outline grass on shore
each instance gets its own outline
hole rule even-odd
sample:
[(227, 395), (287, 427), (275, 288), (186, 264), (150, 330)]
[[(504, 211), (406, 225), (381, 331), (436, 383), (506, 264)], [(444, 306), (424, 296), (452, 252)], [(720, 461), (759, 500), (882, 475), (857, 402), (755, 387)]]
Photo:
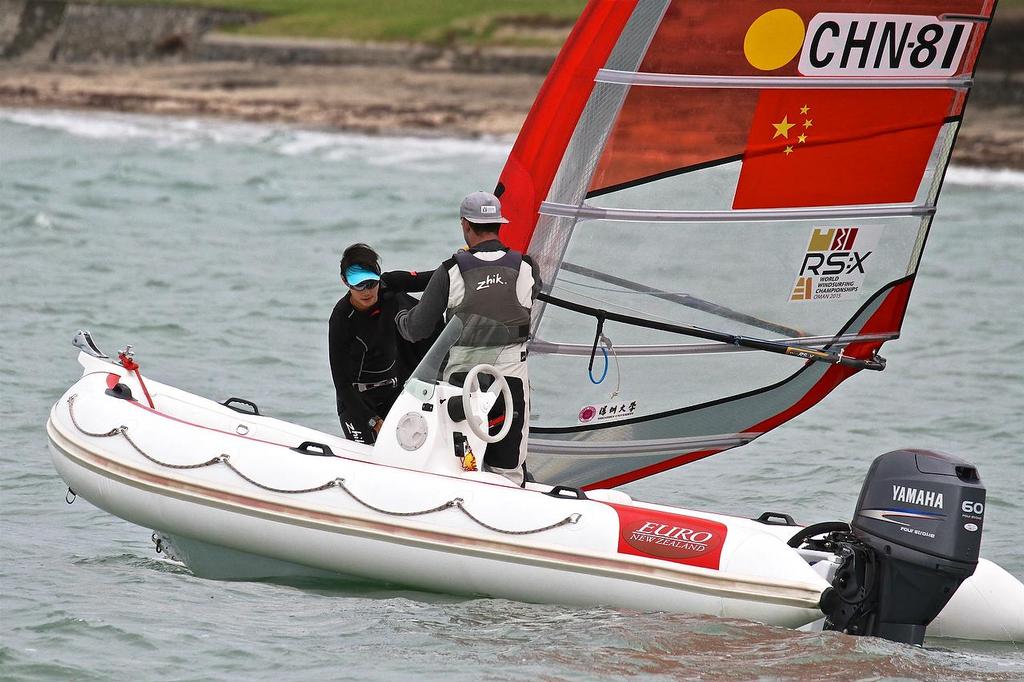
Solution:
[[(265, 19), (244, 25), (222, 29), (240, 35), (283, 37), (419, 42), (442, 45), (486, 45), (560, 47), (587, 0), (444, 0), (76, 0), (130, 5), (147, 4), (200, 7), (247, 11), (265, 15)], [(1024, 13), (1024, 0), (999, 0), (995, 17), (998, 22), (1000, 13)]]
[[(347, 39), (373, 41), (405, 41), (443, 44), (539, 46), (554, 47), (560, 46), (587, 0), (517, 0), (511, 3), (492, 0), (381, 0), (377, 2), (366, 0), (145, 0), (145, 4), (157, 4), (215, 8), (256, 12), (266, 15), (265, 20), (232, 28), (231, 32), (243, 35)], [(140, 4), (141, 0), (101, 0), (118, 4)]]

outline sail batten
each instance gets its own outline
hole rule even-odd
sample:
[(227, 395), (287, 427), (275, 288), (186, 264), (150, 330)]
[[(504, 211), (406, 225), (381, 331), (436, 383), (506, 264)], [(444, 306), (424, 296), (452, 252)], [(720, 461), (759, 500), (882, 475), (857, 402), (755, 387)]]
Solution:
[[(736, 0), (727, 7), (695, 0), (591, 0), (560, 56), (522, 130), (497, 186), (512, 215), (501, 237), (536, 260), (545, 287), (533, 315), (530, 469), (539, 480), (581, 486), (618, 485), (736, 447), (804, 412), (862, 368), (879, 369), (881, 344), (898, 337), (972, 80), (978, 51), (994, 9), (993, 0)], [(678, 335), (692, 332), (702, 341), (683, 343)]]
[[(622, 357), (635, 356), (666, 356), (717, 353), (743, 353), (758, 352), (753, 348), (746, 348), (724, 343), (690, 344), (636, 344), (615, 346), (614, 352)], [(875, 342), (882, 342), (898, 338), (898, 334), (858, 334), (831, 336), (775, 338), (768, 339), (775, 343), (821, 348), (827, 346), (835, 348), (842, 348), (854, 343)], [(592, 345), (552, 342), (541, 339), (533, 339), (529, 345), (531, 352), (538, 353), (583, 357), (590, 357), (593, 352)]]
[(602, 207), (585, 204), (580, 206), (568, 205), (542, 201), (539, 212), (543, 215), (576, 218), (582, 220), (601, 220), (631, 222), (695, 222), (704, 223), (799, 220), (818, 219), (887, 218), (911, 216), (930, 216), (936, 212), (935, 205), (916, 204), (877, 206), (841, 206), (813, 208), (769, 209), (737, 209), (717, 211), (665, 210), (657, 209), (634, 209)]
[(968, 90), (974, 83), (970, 76), (897, 78), (833, 77), (739, 76), (636, 72), (602, 69), (597, 73), (596, 82), (612, 84), (685, 88), (756, 89), (789, 88), (818, 89), (847, 88), (882, 89), (904, 89), (908, 88)]

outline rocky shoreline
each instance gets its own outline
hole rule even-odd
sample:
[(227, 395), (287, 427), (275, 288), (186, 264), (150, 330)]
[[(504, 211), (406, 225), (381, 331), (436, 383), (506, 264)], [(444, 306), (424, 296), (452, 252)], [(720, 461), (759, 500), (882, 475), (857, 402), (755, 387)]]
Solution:
[[(200, 10), (81, 5), (68, 5), (58, 14), (54, 8), (64, 4), (34, 0), (0, 0), (0, 107), (27, 108), (95, 109), (168, 115), (207, 116), (381, 134), (469, 136), (512, 136), (518, 132), (555, 53), (544, 49), (467, 49), (401, 45), (358, 45), (346, 42), (239, 38), (209, 32), (219, 24), (239, 18)], [(1007, 17), (1002, 29), (997, 18), (952, 160), (962, 165), (1024, 170), (1024, 66), (1018, 40), (1024, 35), (1024, 15)], [(84, 36), (116, 19), (117, 34), (89, 41)]]

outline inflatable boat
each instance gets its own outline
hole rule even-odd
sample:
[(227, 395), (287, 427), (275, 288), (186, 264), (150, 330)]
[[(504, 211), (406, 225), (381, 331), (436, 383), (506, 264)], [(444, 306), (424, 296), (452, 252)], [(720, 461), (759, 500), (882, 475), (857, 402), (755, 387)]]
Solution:
[(668, 610), (735, 617), (792, 627), (821, 627), (915, 643), (930, 635), (1013, 641), (1024, 640), (1024, 585), (979, 555), (986, 496), (977, 468), (953, 456), (911, 449), (883, 454), (869, 468), (852, 520), (799, 527), (779, 513), (748, 519), (635, 501), (614, 487), (746, 444), (809, 409), (858, 372), (885, 370), (881, 346), (899, 336), (995, 2), (923, 0), (912, 5), (840, 0), (772, 8), (758, 0), (719, 6), (685, 0), (591, 0), (549, 72), (494, 188), (507, 219), (499, 235), (506, 245), (534, 257), (543, 284), (531, 313), (528, 468), (536, 480), (521, 488), (480, 466), (494, 433), (483, 417), (508, 387), (487, 357), (463, 357), (465, 381), (449, 381), (464, 321), (455, 318), (413, 374), (370, 447), (261, 415), (253, 402), (233, 397), (220, 404), (145, 378), (128, 350), (111, 359), (84, 332), (75, 337), (85, 374), (54, 406), (46, 426), (56, 467), (73, 491), (105, 510), (153, 531), (158, 546), (201, 575), (231, 579), (337, 573), (433, 590), (542, 602)]
[(233, 398), (219, 404), (144, 377), (130, 354), (114, 360), (100, 353), (86, 332), (77, 336), (84, 374), (53, 407), (46, 427), (55, 466), (73, 492), (110, 513), (154, 531), (157, 547), (201, 576), (230, 579), (341, 575), (457, 594), (494, 596), (524, 601), (676, 611), (748, 619), (787, 627), (818, 626), (920, 642), (927, 626), (931, 636), (1020, 641), (1024, 638), (1024, 585), (996, 565), (978, 557), (984, 511), (984, 490), (974, 467), (956, 458), (926, 451), (896, 451), (877, 459), (865, 483), (853, 522), (799, 527), (782, 513), (750, 519), (639, 502), (620, 491), (527, 483), (524, 489), (480, 466), (489, 438), (484, 415), (505, 385), (500, 376), (484, 391), (478, 376), (497, 374), (489, 365), (476, 366), (461, 388), (429, 375), (438, 368), (421, 365), (382, 426), (380, 442), (371, 447), (262, 415), (254, 402)]

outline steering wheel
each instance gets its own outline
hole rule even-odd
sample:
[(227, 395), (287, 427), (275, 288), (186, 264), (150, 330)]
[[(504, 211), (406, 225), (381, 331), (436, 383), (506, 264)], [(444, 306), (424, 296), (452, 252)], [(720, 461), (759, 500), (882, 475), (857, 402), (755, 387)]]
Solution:
[[(478, 364), (469, 371), (464, 381), (462, 393), (463, 409), (466, 415), (466, 420), (471, 432), (486, 443), (495, 443), (505, 438), (511, 429), (512, 400), (511, 393), (507, 380), (494, 366), (486, 364)], [(492, 375), (496, 379), (485, 393), (495, 396), (495, 401), (499, 395), (504, 399), (505, 411), (505, 417), (502, 427), (496, 435), (489, 435), (487, 415), (480, 417), (473, 413), (471, 394), (480, 391), (478, 375), (482, 373)]]

